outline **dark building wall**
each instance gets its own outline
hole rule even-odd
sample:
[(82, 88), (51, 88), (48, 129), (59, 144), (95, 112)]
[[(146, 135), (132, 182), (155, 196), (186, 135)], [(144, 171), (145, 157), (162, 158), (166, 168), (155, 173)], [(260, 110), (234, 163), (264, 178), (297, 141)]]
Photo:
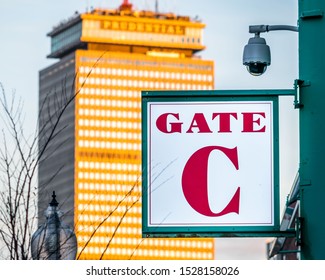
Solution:
[[(62, 218), (63, 222), (73, 226), (74, 219), (73, 215), (74, 211), (74, 144), (75, 138), (74, 134), (75, 126), (75, 103), (73, 97), (75, 93), (75, 87), (74, 83), (75, 75), (75, 59), (74, 54), (65, 57), (58, 62), (40, 71), (39, 74), (39, 147), (40, 154), (44, 150), (40, 160), (38, 174), (38, 193), (39, 197), (38, 202), (38, 207), (39, 223), (44, 223), (44, 212), (50, 202), (53, 191), (56, 192), (59, 208), (63, 211), (64, 215)], [(55, 126), (59, 118), (60, 119), (56, 128)], [(68, 105), (69, 100), (73, 101)]]

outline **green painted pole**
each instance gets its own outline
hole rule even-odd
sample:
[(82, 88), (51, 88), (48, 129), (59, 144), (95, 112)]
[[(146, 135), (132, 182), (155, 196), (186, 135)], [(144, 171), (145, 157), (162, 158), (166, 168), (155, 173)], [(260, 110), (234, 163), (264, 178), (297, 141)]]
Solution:
[(325, 17), (325, 0), (299, 0), (299, 79), (303, 81), (300, 91), (300, 100), (303, 105), (300, 109), (300, 191), (301, 200), (300, 213), (303, 219), (302, 230), (301, 259), (325, 259)]

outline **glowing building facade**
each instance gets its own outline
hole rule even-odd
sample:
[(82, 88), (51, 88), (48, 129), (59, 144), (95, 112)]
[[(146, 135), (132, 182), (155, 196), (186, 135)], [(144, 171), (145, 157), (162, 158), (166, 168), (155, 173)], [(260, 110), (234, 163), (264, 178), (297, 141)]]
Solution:
[(58, 136), (51, 140), (40, 163), (39, 172), (39, 213), (41, 218), (43, 210), (49, 205), (45, 199), (55, 190), (69, 224), (74, 225), (78, 240), (78, 254), (80, 259), (214, 259), (214, 239), (141, 239), (141, 90), (209, 90), (214, 88), (214, 66), (212, 61), (203, 60), (194, 53), (204, 49), (202, 38), (203, 24), (186, 17), (147, 11), (133, 11), (127, 0), (116, 10), (95, 9), (88, 13), (78, 14), (54, 28), (48, 35), (51, 39), (51, 54), (47, 57), (58, 58), (58, 62), (40, 71), (40, 127), (46, 127), (40, 135), (40, 148), (44, 147), (56, 117), (50, 113), (56, 111), (71, 99), (61, 118), (57, 128)]

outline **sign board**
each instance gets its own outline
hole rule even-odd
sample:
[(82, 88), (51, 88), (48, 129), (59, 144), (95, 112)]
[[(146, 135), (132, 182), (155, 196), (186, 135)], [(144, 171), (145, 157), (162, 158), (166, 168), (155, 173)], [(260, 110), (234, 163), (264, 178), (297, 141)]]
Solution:
[(265, 94), (258, 91), (215, 91), (163, 92), (142, 92), (142, 141), (143, 187), (142, 191), (143, 215), (143, 236), (272, 236), (272, 232), (279, 231), (279, 176), (278, 105), (278, 95), (272, 95), (272, 91)]

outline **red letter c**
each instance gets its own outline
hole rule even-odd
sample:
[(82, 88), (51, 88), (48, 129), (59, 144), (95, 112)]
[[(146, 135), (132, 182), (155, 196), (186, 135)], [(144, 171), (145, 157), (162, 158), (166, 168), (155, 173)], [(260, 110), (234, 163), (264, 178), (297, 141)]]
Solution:
[(184, 168), (182, 176), (182, 187), (185, 198), (192, 208), (202, 215), (213, 217), (222, 216), (232, 212), (239, 214), (240, 187), (238, 187), (235, 193), (230, 201), (221, 212), (215, 213), (210, 209), (208, 197), (208, 160), (210, 153), (214, 150), (218, 150), (224, 153), (229, 159), (237, 170), (239, 169), (237, 147), (231, 149), (219, 146), (207, 146), (196, 151), (188, 160)]

